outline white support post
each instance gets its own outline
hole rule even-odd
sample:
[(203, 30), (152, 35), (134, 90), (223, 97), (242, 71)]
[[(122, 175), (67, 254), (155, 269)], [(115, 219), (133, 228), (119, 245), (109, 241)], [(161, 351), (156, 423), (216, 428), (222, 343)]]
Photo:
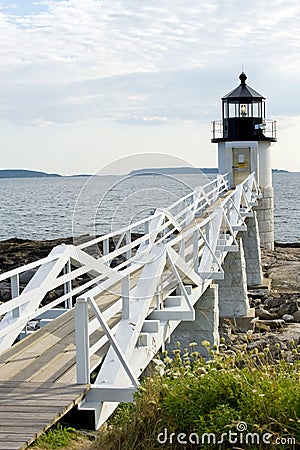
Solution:
[[(132, 244), (131, 243), (131, 231), (130, 229), (126, 231), (126, 245)], [(128, 261), (131, 257), (131, 247), (130, 249), (126, 251), (126, 258)]]
[(206, 224), (205, 229), (205, 238), (208, 244), (210, 244), (210, 235), (211, 221), (210, 221)]
[(193, 233), (193, 263), (194, 271), (197, 272), (198, 272), (199, 266), (198, 247), (199, 243), (198, 234), (198, 229), (196, 229)]
[[(144, 232), (145, 236), (149, 235), (149, 229), (150, 229), (149, 225), (149, 221), (146, 221), (144, 225)], [(146, 245), (149, 245), (150, 243), (150, 239), (147, 239), (145, 242)]]
[(182, 259), (185, 259), (185, 241), (184, 237), (182, 237), (179, 243), (179, 254)]
[(191, 314), (191, 319), (189, 320), (194, 320), (195, 316), (195, 312), (190, 300), (188, 290), (190, 293), (190, 289), (187, 289), (183, 283), (183, 282), (179, 274), (175, 264), (173, 260), (169, 250), (167, 248), (167, 256), (169, 260), (172, 272), (173, 272), (178, 283), (178, 285), (181, 294), (184, 298), (188, 309)]
[(183, 226), (185, 228), (189, 226), (187, 225), (189, 225), (191, 221), (190, 218), (191, 213), (188, 209), (188, 211), (186, 211), (185, 216), (185, 220)]
[[(17, 274), (11, 277), (11, 298), (15, 298), (19, 296), (20, 292), (19, 287), (19, 274)], [(15, 317), (20, 317), (20, 307), (17, 307), (12, 310), (12, 316)]]
[[(64, 294), (70, 293), (72, 290), (72, 281), (70, 280), (64, 284)], [(63, 271), (65, 275), (66, 274), (70, 274), (71, 272), (71, 264), (70, 259), (69, 259), (66, 264)], [(72, 309), (72, 296), (71, 296), (65, 300), (65, 308), (70, 309)]]
[(156, 304), (156, 309), (159, 310), (162, 308), (162, 294), (161, 292), (162, 288), (162, 284), (160, 281), (157, 286), (155, 294)]
[(103, 241), (103, 254), (104, 256), (108, 254), (109, 254), (109, 238), (105, 239)]
[[(231, 218), (230, 216), (231, 222), (233, 227), (238, 224), (238, 220), (240, 203), (240, 196), (237, 190), (238, 190), (240, 185), (238, 185), (235, 190), (233, 195), (230, 198), (231, 203), (232, 201)], [(238, 198), (237, 200), (237, 196), (238, 194)]]
[(231, 224), (231, 204), (228, 200), (226, 203), (225, 210), (226, 208), (225, 214), (227, 218), (229, 223)]
[(130, 275), (126, 275), (122, 280), (122, 320), (126, 320), (130, 318)]
[(77, 384), (88, 384), (90, 381), (90, 370), (89, 347), (89, 328), (88, 305), (87, 298), (78, 298), (76, 302), (75, 309), (75, 332), (76, 354), (76, 374)]
[(191, 207), (192, 206), (191, 210), (194, 218), (195, 218), (196, 212), (198, 207), (199, 199), (198, 201), (198, 196), (196, 192), (195, 191), (192, 195), (192, 203)]
[(202, 277), (206, 278), (223, 279), (223, 269), (220, 260), (219, 256), (216, 251), (220, 233), (222, 221), (222, 209), (216, 209), (210, 220), (206, 225), (205, 230), (205, 235), (199, 227), (199, 233), (202, 237), (204, 241), (205, 246), (199, 263), (199, 267), (198, 272)]

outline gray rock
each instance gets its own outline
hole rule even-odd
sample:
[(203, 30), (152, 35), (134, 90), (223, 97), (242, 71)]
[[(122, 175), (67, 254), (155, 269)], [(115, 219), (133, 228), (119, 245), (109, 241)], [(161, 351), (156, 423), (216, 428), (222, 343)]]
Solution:
[(271, 314), (273, 319), (281, 319), (283, 314), (281, 313), (279, 313), (277, 309), (274, 308), (269, 311)]
[(270, 297), (272, 298), (267, 298), (264, 303), (264, 306), (268, 308), (276, 308), (286, 303), (286, 300), (283, 298), (274, 298)]
[(255, 299), (259, 298), (260, 299), (264, 298), (267, 294), (265, 289), (250, 289), (249, 291), (248, 289), (248, 294), (251, 298)]
[(273, 316), (270, 312), (266, 310), (261, 307), (260, 307), (255, 310), (255, 316), (261, 318), (259, 319), (268, 320), (275, 318)]
[(298, 309), (298, 304), (296, 301), (292, 301), (281, 305), (278, 309), (278, 314), (282, 315), (281, 316), (285, 314), (291, 314), (295, 313)]
[(300, 323), (300, 311), (295, 311), (297, 312), (293, 313), (293, 317), (295, 322)]
[(225, 337), (223, 338), (230, 337), (232, 333), (232, 327), (224, 323), (222, 323), (219, 330), (220, 334), (220, 337)]
[(251, 342), (247, 345), (247, 349), (250, 350), (256, 348), (260, 349), (265, 347), (268, 342), (264, 339), (259, 339), (259, 340), (252, 342)]
[(254, 330), (256, 329), (262, 331), (267, 331), (271, 329), (281, 328), (285, 325), (285, 321), (282, 319), (265, 320), (261, 320), (257, 318), (251, 320)]
[(282, 316), (282, 319), (286, 322), (293, 322), (294, 320), (294, 319), (293, 315), (285, 314)]
[(11, 296), (10, 289), (1, 289), (0, 292), (0, 297), (1, 301), (5, 302), (11, 299)]
[(268, 277), (272, 278), (272, 285), (274, 289), (279, 289), (283, 292), (297, 292), (299, 289), (299, 284), (300, 260), (292, 260), (293, 258), (285, 259), (285, 261), (283, 256), (280, 265), (273, 266), (268, 272)]

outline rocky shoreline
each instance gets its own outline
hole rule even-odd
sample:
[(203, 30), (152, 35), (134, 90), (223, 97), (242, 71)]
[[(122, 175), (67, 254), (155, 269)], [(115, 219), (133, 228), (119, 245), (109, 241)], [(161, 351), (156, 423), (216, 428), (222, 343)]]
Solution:
[(283, 359), (290, 363), (298, 358), (299, 352), (295, 352), (295, 348), (300, 345), (300, 243), (275, 243), (275, 251), (262, 250), (262, 265), (264, 277), (266, 282), (264, 287), (256, 289), (249, 289), (248, 294), (250, 307), (255, 309), (255, 316), (252, 320), (248, 331), (242, 330), (227, 321), (227, 328), (224, 335), (227, 349), (238, 352), (242, 347), (251, 352), (255, 351), (260, 352), (264, 349), (268, 348), (274, 361)]
[(27, 239), (13, 238), (0, 242), (0, 273), (5, 272), (48, 256), (53, 247), (63, 243), (68, 244), (73, 244), (73, 238), (69, 237), (64, 239), (46, 240), (31, 240)]
[[(251, 348), (262, 344), (280, 342), (288, 347), (291, 340), (300, 346), (300, 243), (275, 243), (275, 251), (262, 250), (262, 266), (265, 279), (271, 280), (270, 289), (262, 288), (249, 290), (248, 294), (251, 308), (255, 308), (255, 317), (252, 322), (251, 339)], [(15, 238), (0, 242), (0, 274), (20, 266), (37, 260), (47, 256), (53, 247), (62, 243), (73, 244), (73, 237), (61, 239), (35, 241)], [(229, 324), (227, 328), (227, 341), (231, 346), (240, 345), (244, 333)], [(0, 302), (8, 301), (10, 293), (7, 285), (0, 283)], [(86, 236), (84, 240), (88, 240)]]

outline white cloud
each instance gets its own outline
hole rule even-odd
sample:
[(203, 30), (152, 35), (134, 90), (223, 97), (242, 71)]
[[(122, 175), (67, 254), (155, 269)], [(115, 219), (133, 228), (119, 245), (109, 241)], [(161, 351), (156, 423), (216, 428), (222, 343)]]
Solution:
[[(150, 7), (142, 1), (70, 0), (66, 1), (43, 1), (48, 9), (39, 13), (22, 16), (2, 12), (2, 38), (6, 40), (2, 60), (8, 68), (31, 66), (31, 71), (24, 74), (32, 80), (41, 81), (41, 69), (45, 81), (53, 81), (53, 74), (50, 69), (54, 65), (56, 81), (70, 81), (103, 77), (136, 72), (163, 71), (219, 63), (225, 54), (232, 61), (231, 53), (234, 48), (238, 55), (251, 60), (263, 56), (275, 61), (278, 55), (278, 47), (291, 49), (299, 42), (294, 31), (298, 26), (299, 5), (293, 1), (276, 2), (270, 7), (267, 1), (253, 0), (246, 5), (239, 0), (217, 1), (211, 3), (198, 0), (194, 2), (165, 0), (162, 8), (160, 0), (153, 0)], [(251, 51), (249, 55), (249, 45), (253, 46)], [(270, 52), (273, 41), (275, 47)], [(290, 62), (293, 55), (289, 54)]]
[(267, 97), (270, 116), (299, 117), (298, 81), (300, 73), (300, 5), (298, 0), (253, 0), (249, 3), (238, 0), (194, 0), (154, 0), (147, 2), (136, 0), (51, 0), (41, 1), (15, 0), (11, 3), (0, 1), (0, 81), (2, 90), (0, 100), (0, 117), (14, 124), (50, 129), (53, 124), (65, 125), (110, 122), (136, 126), (147, 125), (208, 123), (220, 117), (220, 98), (238, 84), (238, 77), (243, 65), (250, 85)]

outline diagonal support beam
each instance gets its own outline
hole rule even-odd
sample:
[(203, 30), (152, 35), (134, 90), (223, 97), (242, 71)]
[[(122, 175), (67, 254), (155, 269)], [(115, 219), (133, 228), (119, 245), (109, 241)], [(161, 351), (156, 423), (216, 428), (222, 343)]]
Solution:
[(95, 314), (113, 349), (124, 369), (133, 386), (137, 387), (139, 383), (136, 377), (132, 371), (126, 357), (123, 353), (121, 348), (117, 340), (113, 334), (112, 334), (110, 329), (99, 308), (95, 302), (92, 298), (88, 298), (88, 302), (91, 306), (91, 307)]

